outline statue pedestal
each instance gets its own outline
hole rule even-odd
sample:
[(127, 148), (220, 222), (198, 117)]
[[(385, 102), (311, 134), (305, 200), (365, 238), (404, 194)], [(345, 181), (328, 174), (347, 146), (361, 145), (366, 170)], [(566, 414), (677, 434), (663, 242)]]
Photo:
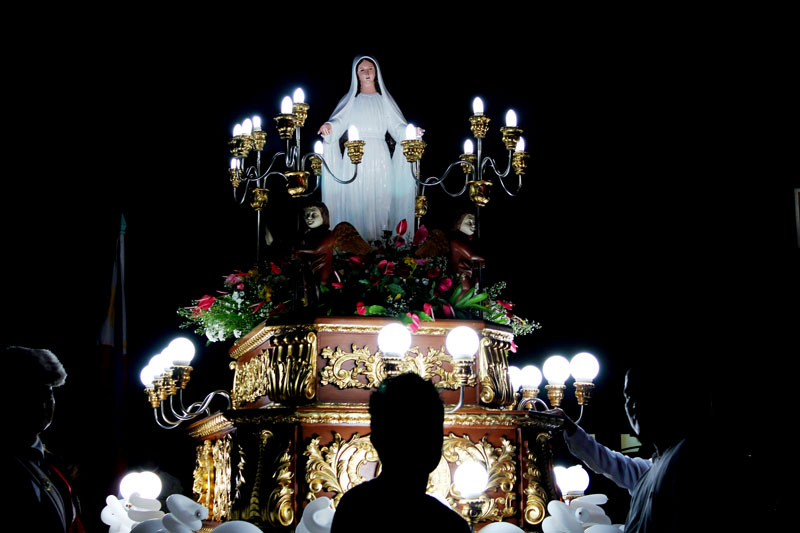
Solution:
[[(367, 404), (371, 391), (387, 377), (377, 343), (378, 330), (392, 320), (368, 317), (319, 318), (310, 324), (259, 325), (230, 349), (235, 374), (232, 395), (234, 410), (205, 418), (189, 427), (190, 435), (199, 441), (193, 487), (201, 502), (209, 507), (211, 520), (249, 520), (266, 531), (292, 531), (307, 501), (326, 495), (336, 502), (351, 487), (374, 477), (380, 470), (377, 454), (370, 443)], [(527, 529), (539, 529), (548, 501), (558, 497), (552, 477), (548, 426), (529, 417), (526, 411), (513, 410), (514, 398), (508, 376), (505, 351), (513, 339), (510, 328), (478, 321), (440, 320), (423, 324), (413, 336), (412, 346), (402, 362), (401, 370), (419, 374), (439, 387), (446, 411), (458, 403), (460, 387), (454, 377), (451, 357), (444, 351), (444, 338), (451, 329), (465, 324), (481, 334), (481, 347), (473, 365), (473, 380), (466, 386), (462, 408), (445, 415), (443, 457), (429, 479), (428, 492), (448, 502), (457, 511), (466, 513), (465, 504), (451, 489), (454, 470), (464, 460), (478, 460), (488, 468), (490, 481), (475, 529), (493, 521), (508, 521)], [(415, 454), (414, 427), (407, 429), (408, 454)]]

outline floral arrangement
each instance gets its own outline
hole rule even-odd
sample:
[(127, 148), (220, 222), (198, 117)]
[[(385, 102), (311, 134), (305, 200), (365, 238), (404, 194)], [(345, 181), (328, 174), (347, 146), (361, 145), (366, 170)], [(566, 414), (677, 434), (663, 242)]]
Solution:
[[(317, 316), (332, 316), (351, 315), (395, 317), (415, 331), (423, 321), (433, 321), (437, 318), (479, 318), (512, 327), (516, 336), (527, 334), (541, 326), (512, 314), (513, 304), (498, 298), (506, 283), (498, 283), (485, 290), (463, 289), (461, 282), (448, 274), (447, 258), (443, 256), (420, 258), (414, 253), (427, 237), (427, 230), (422, 225), (411, 243), (405, 242), (406, 222), (402, 221), (396, 229), (396, 235), (387, 242), (377, 244), (377, 250), (367, 255), (352, 255), (342, 254), (334, 256), (333, 275), (329, 283), (321, 286), (314, 309)], [(286, 272), (292, 272), (294, 265), (288, 261), (280, 264), (273, 262), (246, 272), (236, 272), (224, 277), (224, 288), (214, 296), (206, 295), (195, 301), (192, 306), (177, 310), (184, 319), (183, 327), (192, 327), (211, 342), (238, 338), (265, 320), (290, 317), (296, 310), (293, 278)], [(306, 314), (305, 302), (298, 302)]]

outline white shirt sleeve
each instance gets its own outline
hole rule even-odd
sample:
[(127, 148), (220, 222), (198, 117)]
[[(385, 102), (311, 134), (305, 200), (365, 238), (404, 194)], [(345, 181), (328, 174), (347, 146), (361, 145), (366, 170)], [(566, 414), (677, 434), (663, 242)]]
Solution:
[(619, 486), (631, 492), (639, 480), (652, 465), (652, 460), (635, 457), (631, 457), (610, 449), (599, 443), (578, 425), (576, 432), (570, 437), (564, 431), (564, 438), (571, 453), (586, 464), (593, 472), (601, 474), (610, 479)]

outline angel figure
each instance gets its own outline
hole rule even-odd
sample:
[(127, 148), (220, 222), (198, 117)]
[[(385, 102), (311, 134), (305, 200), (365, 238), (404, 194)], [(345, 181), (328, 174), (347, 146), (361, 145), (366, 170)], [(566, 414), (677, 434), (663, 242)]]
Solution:
[(429, 257), (441, 255), (450, 256), (449, 268), (453, 276), (461, 281), (463, 293), (474, 286), (478, 285), (480, 268), (484, 265), (485, 261), (483, 257), (475, 253), (473, 249), (472, 237), (476, 227), (475, 216), (471, 213), (462, 213), (456, 220), (448, 236), (438, 229), (433, 231), (416, 253), (419, 257)]
[(327, 206), (320, 201), (303, 208), (303, 217), (306, 227), (300, 238), (295, 255), (307, 266), (313, 278), (309, 279), (304, 278), (307, 294), (309, 285), (327, 285), (333, 270), (333, 251), (345, 252), (360, 255), (365, 255), (373, 250), (352, 225), (346, 222), (340, 222), (331, 232), (330, 227), (330, 216)]

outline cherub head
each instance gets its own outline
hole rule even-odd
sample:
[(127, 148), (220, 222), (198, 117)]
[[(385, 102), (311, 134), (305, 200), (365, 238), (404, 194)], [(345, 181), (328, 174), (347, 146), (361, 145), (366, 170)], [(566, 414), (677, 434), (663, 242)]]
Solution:
[(302, 210), (303, 219), (308, 229), (315, 229), (321, 227), (328, 228), (330, 224), (330, 219), (327, 206), (321, 202), (316, 202), (304, 207)]
[(456, 221), (454, 225), (454, 229), (463, 233), (468, 236), (472, 236), (476, 229), (476, 224), (475, 215), (467, 212), (462, 214)]

